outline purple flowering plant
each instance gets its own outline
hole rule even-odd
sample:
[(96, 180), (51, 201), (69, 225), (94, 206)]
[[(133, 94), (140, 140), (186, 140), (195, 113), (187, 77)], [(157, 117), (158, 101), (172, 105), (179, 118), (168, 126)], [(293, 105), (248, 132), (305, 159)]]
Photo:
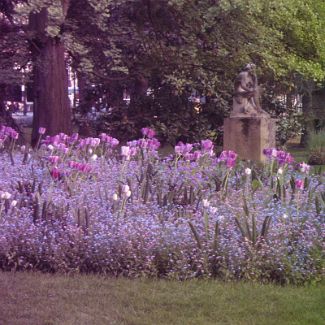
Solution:
[[(7, 153), (8, 147), (2, 147), (0, 165), (2, 172), (0, 180), (0, 270), (38, 270), (48, 272), (93, 272), (118, 276), (145, 276), (184, 279), (198, 277), (216, 277), (227, 280), (245, 279), (253, 281), (285, 283), (303, 283), (322, 280), (323, 274), (324, 253), (323, 240), (325, 233), (324, 221), (325, 209), (325, 188), (324, 175), (315, 175), (306, 165), (296, 166), (288, 154), (274, 149), (266, 152), (269, 157), (264, 168), (239, 160), (236, 153), (224, 150), (217, 158), (214, 152), (213, 144), (209, 139), (193, 144), (178, 143), (175, 147), (175, 155), (167, 157), (158, 157), (159, 142), (154, 133), (144, 130), (142, 138), (120, 146), (118, 140), (106, 134), (102, 134), (97, 138), (82, 139), (76, 134), (70, 136), (63, 134), (43, 139), (37, 154), (31, 153), (28, 159), (24, 160), (25, 150), (13, 150), (14, 168)], [(0, 135), (10, 141), (8, 131), (3, 131)], [(270, 164), (276, 165), (270, 174)]]

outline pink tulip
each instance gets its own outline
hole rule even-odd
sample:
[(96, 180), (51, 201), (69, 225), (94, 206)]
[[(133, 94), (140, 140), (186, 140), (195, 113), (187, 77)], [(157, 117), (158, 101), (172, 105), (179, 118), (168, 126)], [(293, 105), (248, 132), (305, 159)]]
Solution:
[(295, 185), (298, 189), (303, 190), (304, 188), (304, 181), (299, 179), (295, 180)]
[(42, 127), (40, 127), (38, 131), (38, 132), (40, 135), (44, 135), (46, 131), (46, 128)]
[(57, 167), (54, 167), (50, 172), (51, 177), (55, 180), (56, 180), (60, 179), (61, 175), (61, 173)]
[(48, 159), (49, 160), (51, 164), (56, 165), (59, 161), (60, 157), (59, 159), (59, 156), (49, 156)]
[(143, 135), (143, 136), (147, 136), (149, 138), (154, 138), (154, 137), (156, 134), (154, 130), (150, 128), (142, 128), (141, 131)]

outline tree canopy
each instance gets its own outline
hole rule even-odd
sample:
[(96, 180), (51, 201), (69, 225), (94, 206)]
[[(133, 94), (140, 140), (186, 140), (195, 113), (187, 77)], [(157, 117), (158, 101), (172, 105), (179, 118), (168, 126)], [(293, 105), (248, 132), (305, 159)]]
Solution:
[[(165, 130), (175, 125), (175, 135), (185, 132), (204, 130), (212, 131), (218, 126), (229, 109), (233, 78), (246, 63), (253, 62), (258, 66), (258, 74), (265, 89), (275, 95), (292, 91), (303, 80), (316, 84), (324, 81), (325, 61), (325, 3), (321, 0), (118, 0), (55, 0), (11, 1), (1, 0), (0, 5), (0, 45), (3, 50), (0, 59), (0, 83), (17, 83), (17, 66), (21, 67), (28, 62), (32, 62), (34, 80), (39, 67), (47, 68), (46, 56), (38, 55), (39, 44), (45, 40), (61, 46), (65, 53), (65, 60), (69, 57), (80, 79), (100, 88), (99, 97), (105, 93), (111, 100), (111, 105), (116, 106), (117, 121), (140, 115), (142, 123), (154, 122)], [(205, 104), (200, 105), (199, 114), (193, 110), (193, 105), (187, 101), (193, 91), (207, 98)], [(125, 110), (121, 108), (122, 89), (128, 89), (131, 94), (131, 109)], [(144, 96), (144, 88), (152, 89), (151, 96)], [(44, 19), (40, 19), (41, 12), (45, 13)]]

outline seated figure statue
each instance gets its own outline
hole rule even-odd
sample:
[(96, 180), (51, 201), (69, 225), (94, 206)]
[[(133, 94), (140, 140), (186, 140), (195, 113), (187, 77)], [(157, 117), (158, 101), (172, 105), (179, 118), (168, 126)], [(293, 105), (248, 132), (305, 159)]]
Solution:
[(262, 109), (260, 103), (260, 90), (257, 82), (257, 78), (255, 70), (255, 65), (251, 63), (246, 65), (244, 69), (240, 72), (236, 78), (234, 83), (234, 87), (233, 108), (231, 114), (232, 117), (237, 116), (269, 116), (269, 114)]

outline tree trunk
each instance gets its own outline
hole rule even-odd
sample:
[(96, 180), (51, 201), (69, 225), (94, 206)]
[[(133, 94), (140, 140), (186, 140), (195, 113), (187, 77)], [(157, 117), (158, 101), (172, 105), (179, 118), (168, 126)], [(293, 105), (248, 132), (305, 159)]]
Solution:
[(300, 144), (304, 146), (308, 144), (309, 135), (315, 130), (314, 121), (314, 115), (312, 101), (313, 96), (312, 95), (312, 91), (310, 90), (303, 96), (302, 101), (303, 114), (304, 120), (303, 118), (304, 124), (304, 128), (303, 133), (301, 138), (301, 142)]
[(0, 116), (3, 116), (5, 111), (5, 102), (4, 104), (5, 98), (5, 85), (1, 84), (0, 85)]
[(68, 97), (68, 76), (65, 61), (65, 48), (59, 37), (50, 37), (46, 34), (45, 29), (47, 25), (47, 11), (44, 7), (39, 13), (30, 14), (30, 28), (35, 34), (35, 38), (32, 45), (32, 50), (34, 61), (33, 75), (34, 87), (34, 112), (32, 138), (32, 143), (35, 144), (39, 136), (38, 131), (39, 127), (46, 127), (46, 134), (53, 135), (63, 132), (69, 134), (71, 133), (72, 129), (71, 119), (72, 115)]
[(119, 108), (124, 105), (123, 98), (123, 94), (124, 88), (121, 84), (120, 82), (116, 81), (111, 81), (108, 86), (109, 92), (108, 100), (109, 104), (109, 107), (114, 108), (112, 109)]
[(138, 75), (134, 80), (133, 86), (130, 90), (130, 102), (129, 106), (128, 115), (130, 119), (138, 119), (138, 118), (142, 119), (142, 116), (146, 113), (144, 112), (148, 112), (148, 99), (146, 95), (147, 93), (148, 85), (148, 81), (145, 77)]
[(146, 95), (148, 87), (148, 80), (144, 77), (139, 75), (135, 78), (133, 86), (131, 90), (130, 99), (130, 106), (136, 105), (137, 103), (141, 102)]
[(53, 135), (62, 132), (69, 134), (71, 131), (71, 108), (69, 107), (68, 94), (68, 82), (64, 56), (64, 49), (63, 45), (52, 39), (49, 39), (46, 44), (42, 47), (41, 52), (38, 58), (39, 60), (38, 64), (34, 66), (34, 92), (35, 90), (34, 103), (33, 136), (32, 134), (33, 141), (37, 141), (38, 135), (38, 127), (45, 127), (47, 130), (47, 134)]

